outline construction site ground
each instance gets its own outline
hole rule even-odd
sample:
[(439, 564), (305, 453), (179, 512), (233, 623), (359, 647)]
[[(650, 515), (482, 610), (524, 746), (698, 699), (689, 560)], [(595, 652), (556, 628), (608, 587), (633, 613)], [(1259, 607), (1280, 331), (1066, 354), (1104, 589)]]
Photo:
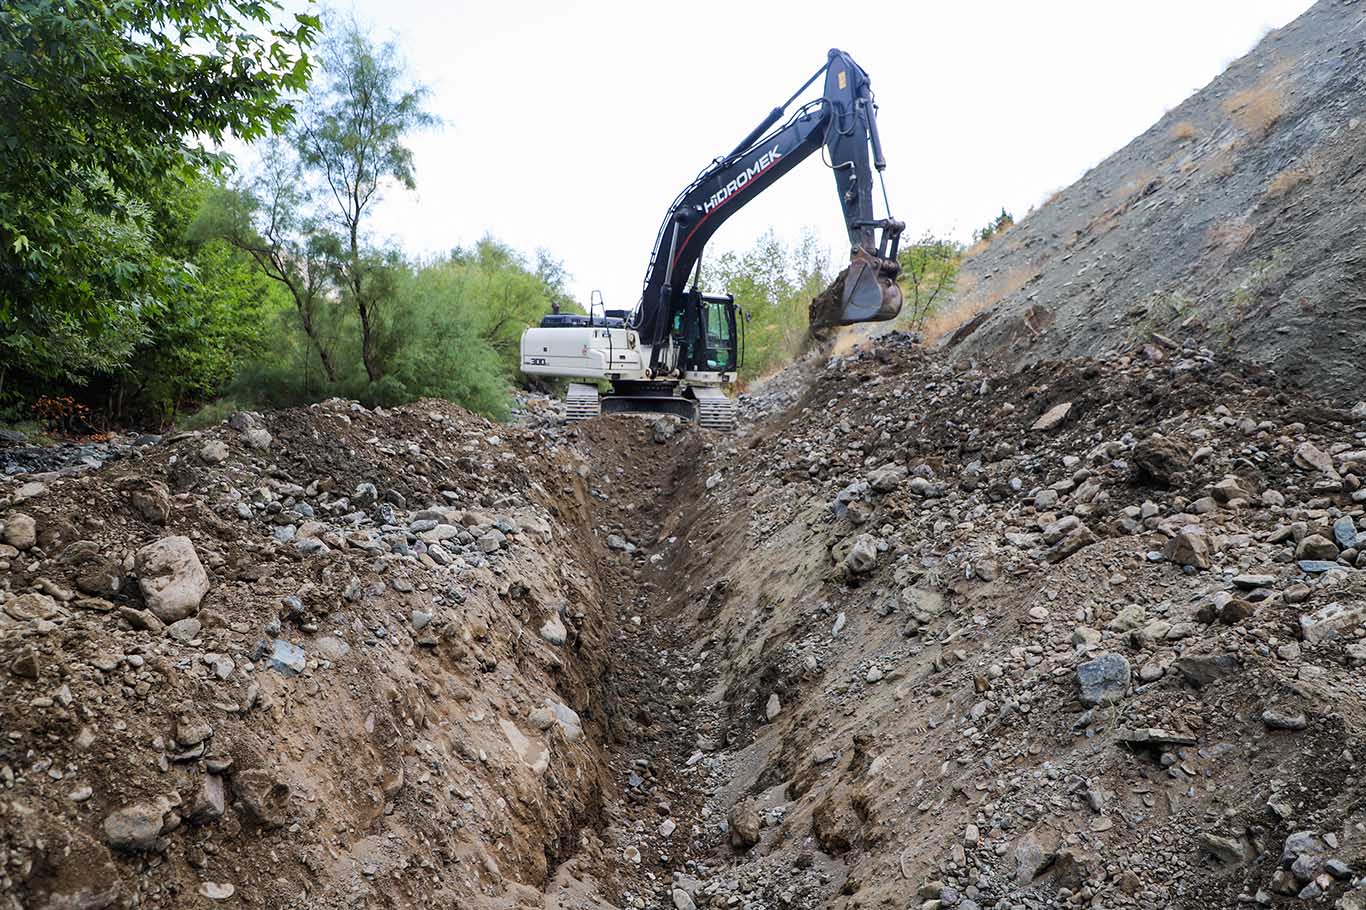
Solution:
[(1363, 906), (1366, 802), (1361, 780), (1366, 662), (1366, 405), (1323, 402), (1196, 349), (1067, 362), (1000, 374), (952, 363), (895, 333), (838, 358), (814, 354), (745, 398), (741, 432), (723, 435), (662, 419), (616, 416), (569, 425), (550, 400), (530, 400), (518, 427), (496, 426), (440, 401), (375, 411), (345, 401), (256, 416), (122, 450), (98, 468), (80, 464), (6, 479), (0, 557), (0, 854), (4, 900), (15, 908), (178, 906), (556, 908), (843, 908)]

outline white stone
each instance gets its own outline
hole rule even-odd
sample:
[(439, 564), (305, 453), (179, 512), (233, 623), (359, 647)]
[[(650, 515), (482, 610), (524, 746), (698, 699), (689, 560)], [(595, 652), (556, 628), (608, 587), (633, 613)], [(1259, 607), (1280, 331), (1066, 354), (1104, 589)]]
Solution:
[(189, 537), (173, 536), (161, 539), (140, 549), (136, 555), (135, 570), (148, 609), (165, 623), (172, 623), (194, 614), (211, 584)]

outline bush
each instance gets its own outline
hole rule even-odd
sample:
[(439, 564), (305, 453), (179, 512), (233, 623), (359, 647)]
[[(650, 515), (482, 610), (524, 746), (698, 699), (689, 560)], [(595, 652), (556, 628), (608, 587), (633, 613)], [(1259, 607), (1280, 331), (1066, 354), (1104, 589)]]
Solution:
[(746, 314), (744, 360), (739, 371), (742, 380), (751, 380), (786, 366), (801, 349), (807, 337), (809, 305), (834, 279), (828, 254), (817, 246), (814, 235), (807, 233), (796, 247), (788, 247), (769, 230), (750, 249), (742, 253), (728, 252), (704, 267), (703, 285), (709, 290), (732, 294)]
[(1185, 142), (1195, 138), (1197, 134), (1196, 126), (1189, 120), (1182, 120), (1171, 127), (1169, 134), (1172, 140), (1179, 142)]
[(564, 269), (542, 254), (534, 271), (513, 249), (488, 237), (473, 247), (418, 267), (390, 262), (384, 304), (374, 331), (374, 349), (382, 355), (386, 370), (380, 381), (370, 382), (360, 355), (360, 333), (353, 310), (343, 307), (322, 307), (321, 339), (334, 356), (338, 371), (336, 381), (328, 381), (294, 307), (282, 299), (271, 313), (268, 350), (243, 365), (224, 393), (231, 398), (258, 407), (295, 406), (334, 396), (353, 398), (372, 405), (392, 405), (426, 397), (442, 397), (494, 419), (505, 419), (510, 409), (510, 386), (518, 377), (521, 332), (547, 312), (553, 299), (567, 312), (573, 310), (564, 288)]
[(927, 235), (921, 240), (902, 249), (899, 255), (902, 272), (900, 282), (903, 290), (905, 302), (897, 323), (914, 331), (922, 331), (926, 325), (951, 298), (956, 284), (963, 255), (963, 247), (955, 242)]
[(1253, 86), (1235, 93), (1225, 100), (1222, 106), (1224, 111), (1240, 130), (1254, 138), (1262, 138), (1284, 113), (1287, 106), (1286, 94), (1281, 82), (1290, 68), (1288, 63), (1282, 62), (1271, 69)]

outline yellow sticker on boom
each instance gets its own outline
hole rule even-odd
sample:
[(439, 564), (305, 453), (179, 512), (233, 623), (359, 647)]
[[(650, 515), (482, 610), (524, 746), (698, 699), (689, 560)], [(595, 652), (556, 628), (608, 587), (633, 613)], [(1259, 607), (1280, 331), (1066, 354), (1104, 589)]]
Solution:
[(837, 73), (838, 88), (843, 91), (847, 86), (847, 80), (846, 71), (841, 71)]

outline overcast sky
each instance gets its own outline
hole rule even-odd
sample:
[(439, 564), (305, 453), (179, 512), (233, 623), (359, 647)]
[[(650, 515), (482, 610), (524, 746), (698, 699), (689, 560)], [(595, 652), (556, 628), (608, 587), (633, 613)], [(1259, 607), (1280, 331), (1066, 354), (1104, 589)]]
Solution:
[[(800, 0), (764, 3), (699, 0), (683, 3), (530, 0), (436, 3), (424, 0), (343, 0), (374, 33), (397, 41), (415, 78), (432, 88), (431, 108), (446, 125), (412, 139), (418, 174), (417, 193), (389, 192), (377, 212), (376, 229), (414, 255), (436, 254), (491, 234), (528, 253), (543, 246), (567, 265), (576, 297), (601, 288), (610, 307), (628, 308), (637, 300), (653, 239), (671, 201), (709, 160), (726, 152), (823, 63), (831, 46), (847, 50), (869, 73), (879, 109), (893, 214), (906, 222), (911, 238), (930, 232), (965, 239), (1004, 206), (1018, 216), (1117, 149), (1251, 48), (1270, 29), (1282, 26), (1309, 7), (1309, 0), (1061, 0), (837, 4)], [(729, 220), (714, 238), (707, 254), (750, 246), (769, 227), (791, 240), (809, 226), (838, 258), (847, 251), (832, 178), (815, 155)]]

